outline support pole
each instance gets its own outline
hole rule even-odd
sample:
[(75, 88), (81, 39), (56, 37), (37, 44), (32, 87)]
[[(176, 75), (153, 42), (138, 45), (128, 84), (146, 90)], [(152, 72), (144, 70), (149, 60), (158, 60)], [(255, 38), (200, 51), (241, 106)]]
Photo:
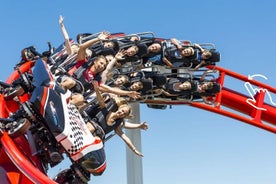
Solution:
[[(143, 180), (142, 163), (142, 158), (137, 155), (131, 150), (126, 145), (126, 152), (127, 172), (127, 184), (143, 184)], [(127, 136), (131, 139), (136, 148), (142, 152), (141, 145), (141, 131), (137, 129), (132, 130), (128, 129), (125, 130)], [(136, 102), (130, 104), (132, 108), (132, 113), (135, 117), (132, 119), (128, 119), (128, 122), (133, 123), (140, 123), (140, 107), (138, 102)]]

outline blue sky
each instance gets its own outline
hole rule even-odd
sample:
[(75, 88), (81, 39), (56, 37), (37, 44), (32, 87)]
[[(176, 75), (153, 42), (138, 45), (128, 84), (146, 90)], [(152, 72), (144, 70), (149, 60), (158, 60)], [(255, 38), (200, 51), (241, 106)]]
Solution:
[[(21, 1), (10, 0), (1, 3), (0, 12), (1, 25), (0, 34), (1, 45), (0, 80), (5, 81), (20, 58), (20, 52), (22, 48), (34, 45), (38, 51), (46, 51), (48, 40), (56, 47), (64, 41), (58, 23), (59, 15), (63, 15), (65, 19), (65, 25), (72, 39), (79, 33), (86, 32), (98, 32), (104, 30), (112, 32), (124, 32), (128, 34), (149, 31), (154, 32), (157, 37), (166, 38), (176, 38), (197, 43), (214, 43), (222, 56), (221, 61), (218, 65), (244, 75), (253, 74), (263, 74), (269, 79), (263, 82), (276, 87), (275, 65), (276, 21), (276, 2), (271, 0), (258, 1), (246, 0), (240, 1), (236, 0), (228, 1), (214, 0), (204, 1), (200, 0), (196, 1), (173, 0), (169, 1), (148, 1), (144, 0), (136, 1), (127, 0), (107, 1), (91, 1), (87, 0), (71, 1), (60, 0), (44, 1)], [(174, 106), (163, 111), (148, 108), (141, 104), (141, 121), (149, 122), (149, 130), (142, 132), (143, 172), (144, 184), (150, 184), (154, 183), (165, 184), (169, 183), (178, 184), (188, 183), (193, 184), (274, 184), (276, 179), (276, 135), (266, 131), (235, 120), (205, 111), (187, 106)], [(108, 166), (105, 173), (101, 176), (92, 178), (90, 183), (99, 183), (104, 184), (115, 183), (126, 184), (126, 170), (125, 145), (119, 137), (115, 136), (106, 143), (107, 162)], [(229, 80), (224, 85), (234, 90), (245, 92), (243, 85), (235, 81)], [(64, 163), (51, 170), (50, 175), (67, 165)]]

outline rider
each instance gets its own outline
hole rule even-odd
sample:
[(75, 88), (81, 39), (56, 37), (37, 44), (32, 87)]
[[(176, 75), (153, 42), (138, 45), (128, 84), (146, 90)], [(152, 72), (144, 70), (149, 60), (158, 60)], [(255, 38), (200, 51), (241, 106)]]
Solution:
[(119, 97), (112, 96), (107, 94), (103, 95), (100, 93), (96, 82), (94, 82), (94, 88), (96, 92), (97, 99), (94, 100), (87, 109), (82, 111), (88, 116), (89, 121), (87, 125), (92, 134), (96, 135), (100, 137), (104, 140), (105, 139), (105, 135), (109, 133), (114, 130), (116, 134), (120, 136), (132, 151), (139, 156), (144, 156), (141, 152), (137, 150), (130, 139), (126, 136), (122, 130), (122, 128), (127, 128), (131, 129), (138, 128), (146, 130), (148, 126), (146, 122), (139, 124), (133, 124), (126, 122), (124, 122), (124, 118), (131, 118), (131, 107), (127, 103), (126, 99)]

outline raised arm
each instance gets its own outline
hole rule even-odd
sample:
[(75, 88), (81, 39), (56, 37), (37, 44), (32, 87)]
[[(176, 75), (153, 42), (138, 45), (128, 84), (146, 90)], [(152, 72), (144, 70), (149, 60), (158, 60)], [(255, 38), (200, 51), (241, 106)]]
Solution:
[(124, 124), (124, 128), (129, 129), (140, 129), (147, 130), (148, 128), (148, 124), (145, 122), (143, 122), (139, 124), (135, 123), (125, 122)]
[(97, 38), (94, 38), (85, 42), (80, 45), (79, 50), (77, 56), (77, 60), (84, 60), (86, 57), (86, 49), (90, 47), (92, 45), (100, 41), (108, 39), (108, 36), (111, 34), (107, 32), (103, 32), (99, 34)]
[(198, 44), (196, 42), (194, 45), (195, 48), (199, 49), (201, 53), (205, 50)]
[(179, 50), (183, 49), (182, 45), (180, 44), (179, 40), (178, 40), (175, 38), (171, 38), (170, 40), (172, 44), (174, 44), (177, 48)]
[(107, 92), (115, 94), (121, 96), (128, 96), (134, 99), (141, 99), (140, 93), (136, 91), (131, 91), (123, 90), (118, 88), (107, 86), (109, 85), (102, 84), (99, 86), (99, 90), (103, 92)]
[(216, 71), (213, 70), (208, 70), (204, 71), (204, 72), (201, 77), (200, 80), (200, 81), (204, 81), (207, 75), (208, 74)]
[(97, 99), (98, 99), (99, 105), (101, 109), (105, 108), (105, 103), (102, 96), (100, 91), (99, 90), (98, 82), (93, 80), (92, 82), (93, 84)]
[(162, 60), (165, 64), (171, 68), (173, 68), (173, 64), (165, 57), (163, 57)]
[(59, 23), (63, 36), (65, 40), (65, 44), (66, 50), (68, 55), (71, 55), (72, 54), (72, 50), (70, 40), (67, 32), (63, 22), (64, 21), (64, 17), (61, 15), (60, 14)]
[(120, 50), (115, 56), (108, 64), (106, 68), (102, 73), (101, 76), (102, 80), (101, 80), (103, 84), (105, 84), (107, 79), (108, 74), (110, 73), (113, 68), (115, 64), (118, 60), (123, 60), (124, 58), (124, 50)]
[(122, 130), (122, 126), (123, 125), (119, 126), (115, 129), (116, 134), (124, 140), (124, 141), (127, 145), (133, 152), (139, 156), (143, 157), (143, 155), (140, 151), (139, 152), (133, 144), (131, 140), (126, 135)]

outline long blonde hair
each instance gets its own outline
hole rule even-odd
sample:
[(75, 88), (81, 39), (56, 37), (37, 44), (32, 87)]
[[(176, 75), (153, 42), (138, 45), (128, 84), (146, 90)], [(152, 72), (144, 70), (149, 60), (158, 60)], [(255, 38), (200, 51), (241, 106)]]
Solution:
[(129, 109), (128, 113), (127, 113), (125, 118), (130, 116), (132, 110), (129, 104), (121, 104), (123, 105), (119, 106), (119, 110), (121, 108), (127, 107)]
[(126, 116), (125, 118), (131, 119), (135, 116), (132, 115), (132, 110), (131, 106), (127, 103), (129, 102), (124, 98), (116, 96), (113, 97), (113, 98), (115, 101), (118, 107), (118, 109), (120, 108), (127, 107), (129, 108), (129, 112)]
[(124, 104), (128, 104), (128, 102), (125, 98), (117, 96), (113, 96), (112, 98), (114, 99), (118, 107), (119, 107)]

